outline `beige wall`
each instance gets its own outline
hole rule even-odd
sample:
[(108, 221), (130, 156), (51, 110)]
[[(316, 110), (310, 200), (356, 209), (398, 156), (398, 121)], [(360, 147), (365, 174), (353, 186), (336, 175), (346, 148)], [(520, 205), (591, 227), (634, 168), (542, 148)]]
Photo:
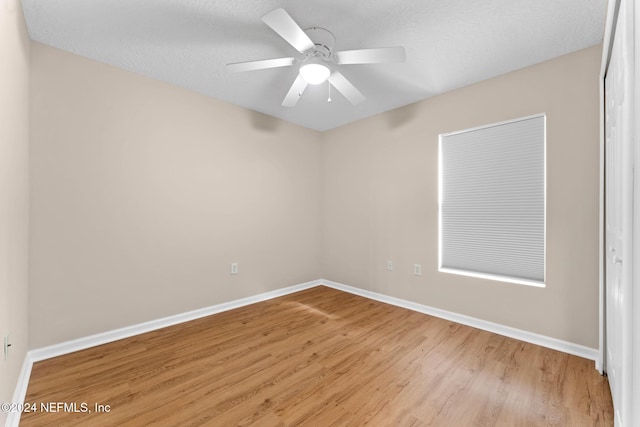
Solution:
[[(34, 348), (263, 292), (321, 277), (595, 348), (598, 342), (598, 78), (600, 47), (590, 48), (321, 134), (36, 43), (31, 51), (31, 198), (30, 341)], [(544, 289), (437, 273), (437, 134), (543, 112), (547, 114), (548, 134), (547, 285)], [(240, 275), (230, 276), (229, 263), (240, 262)], [(412, 264), (422, 263), (423, 277), (412, 276)], [(386, 259), (394, 260), (395, 271), (386, 271)]]
[[(31, 55), (32, 167), (31, 179), (32, 225), (30, 300), (30, 347), (35, 348), (312, 280), (319, 277), (319, 233), (320, 137), (316, 132), (33, 42)], [(230, 276), (230, 262), (239, 262), (240, 274)]]
[[(598, 78), (601, 48), (597, 46), (517, 71), (324, 133), (322, 151), (323, 183), (322, 272), (327, 279), (564, 340), (594, 348), (598, 348), (598, 225), (599, 151)], [(547, 113), (547, 286), (539, 288), (441, 273), (437, 272), (438, 252), (437, 146), (439, 134), (529, 115)], [(412, 275), (413, 263), (422, 264), (423, 276)], [(385, 271), (388, 258), (396, 264), (393, 272)]]
[[(0, 3), (0, 402), (11, 401), (16, 383), (28, 346), (27, 309), (28, 295), (27, 279), (28, 275), (28, 160), (29, 126), (29, 42), (24, 23), (20, 2), (15, 0)], [(3, 338), (6, 334), (10, 336), (11, 347), (8, 359), (4, 361)], [(0, 411), (0, 425), (4, 425), (6, 414)]]

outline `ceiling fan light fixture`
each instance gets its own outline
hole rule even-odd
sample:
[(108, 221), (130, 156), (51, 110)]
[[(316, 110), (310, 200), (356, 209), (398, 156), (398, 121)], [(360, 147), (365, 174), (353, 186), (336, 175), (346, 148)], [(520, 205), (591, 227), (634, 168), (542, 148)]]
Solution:
[(315, 62), (309, 62), (300, 67), (299, 72), (300, 75), (308, 84), (315, 85), (321, 84), (327, 80), (330, 74), (329, 68), (325, 65), (321, 63)]

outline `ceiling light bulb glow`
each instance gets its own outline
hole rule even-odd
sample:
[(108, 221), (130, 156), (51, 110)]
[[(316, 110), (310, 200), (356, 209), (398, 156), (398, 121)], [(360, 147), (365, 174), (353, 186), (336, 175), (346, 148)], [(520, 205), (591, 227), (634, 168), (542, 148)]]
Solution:
[(299, 72), (302, 77), (308, 84), (315, 85), (321, 84), (327, 80), (330, 74), (329, 68), (325, 65), (318, 63), (309, 63), (304, 65), (300, 68)]

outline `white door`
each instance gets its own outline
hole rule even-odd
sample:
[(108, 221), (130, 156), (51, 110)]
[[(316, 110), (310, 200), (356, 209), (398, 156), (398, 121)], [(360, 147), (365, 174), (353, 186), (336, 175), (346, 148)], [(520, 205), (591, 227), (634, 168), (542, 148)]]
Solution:
[(631, 377), (632, 373), (631, 356), (632, 352), (631, 343), (632, 322), (631, 301), (632, 266), (633, 164), (633, 135), (634, 129), (633, 104), (633, 0), (622, 0), (620, 7), (609, 66), (605, 79), (605, 194), (606, 308), (606, 368), (613, 397), (616, 426), (624, 427), (631, 426)]

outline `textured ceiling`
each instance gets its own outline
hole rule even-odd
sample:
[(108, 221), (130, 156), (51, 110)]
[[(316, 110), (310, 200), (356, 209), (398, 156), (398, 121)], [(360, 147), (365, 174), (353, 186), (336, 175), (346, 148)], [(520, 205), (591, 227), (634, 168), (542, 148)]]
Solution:
[[(281, 1), (197, 0), (22, 0), (29, 33), (33, 40), (128, 70), (161, 80), (216, 98), (314, 129), (323, 131), (473, 83), (600, 43), (604, 29), (606, 0), (296, 0)], [(406, 48), (406, 63), (336, 66), (368, 99), (355, 107), (332, 89), (332, 103), (327, 103), (328, 85), (309, 86), (295, 108), (282, 107), (281, 102), (297, 74), (295, 66), (233, 74), (226, 71), (226, 63), (300, 55), (260, 20), (262, 16), (279, 7), (284, 8), (302, 28), (317, 26), (329, 29), (336, 37), (336, 51), (402, 45)]]

